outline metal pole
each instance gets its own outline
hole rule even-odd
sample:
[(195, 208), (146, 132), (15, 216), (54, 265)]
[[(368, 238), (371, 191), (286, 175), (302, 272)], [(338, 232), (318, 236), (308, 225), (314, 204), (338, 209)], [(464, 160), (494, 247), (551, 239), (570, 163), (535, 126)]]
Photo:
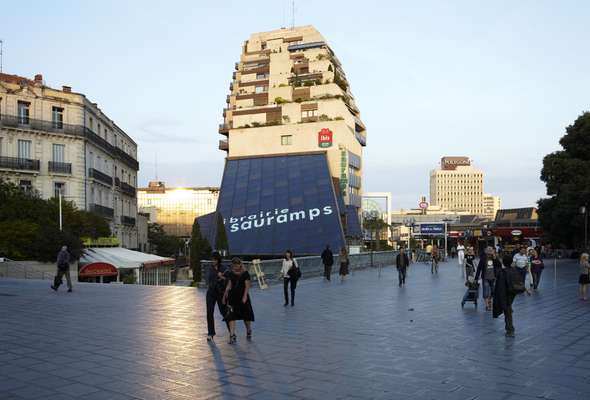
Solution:
[(557, 269), (556, 271), (557, 264), (557, 256), (555, 253), (554, 258), (554, 285), (556, 285), (557, 275)]
[(588, 211), (587, 204), (584, 208), (585, 213), (585, 220), (584, 227), (585, 225), (584, 244), (584, 250), (587, 251), (588, 249), (588, 242), (587, 238), (588, 234), (588, 227), (587, 229), (588, 221)]
[(445, 236), (444, 240), (445, 244), (444, 255), (444, 260), (448, 259), (447, 258), (447, 245), (448, 247), (447, 238), (447, 221), (445, 221)]
[(61, 189), (60, 187), (58, 196), (59, 200), (59, 230), (62, 231), (62, 224), (63, 226), (62, 219), (62, 196)]

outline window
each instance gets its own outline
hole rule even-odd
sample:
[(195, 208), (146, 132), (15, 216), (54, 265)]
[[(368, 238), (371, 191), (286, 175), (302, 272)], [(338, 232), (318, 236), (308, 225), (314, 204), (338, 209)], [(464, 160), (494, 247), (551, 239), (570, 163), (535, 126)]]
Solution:
[(266, 73), (257, 73), (256, 75), (256, 79), (258, 80), (262, 79), (266, 79), (270, 76)]
[(54, 129), (63, 129), (63, 108), (57, 107), (53, 106), (55, 107), (52, 107), (52, 124)]
[(265, 93), (268, 91), (268, 87), (266, 86), (256, 86), (255, 88), (255, 92), (256, 94)]
[(65, 183), (61, 182), (54, 182), (54, 197), (57, 198), (59, 197), (60, 192), (63, 197), (65, 194)]
[(303, 119), (304, 118), (317, 117), (318, 115), (318, 110), (316, 109), (317, 110), (312, 110), (302, 111), (301, 115)]
[(18, 158), (30, 159), (31, 157), (31, 141), (27, 140), (18, 140)]
[(32, 182), (29, 180), (20, 180), (19, 182), (19, 186), (22, 190), (26, 192), (30, 192), (32, 189)]
[(3, 139), (4, 138), (0, 137), (0, 156), (2, 156), (2, 154), (3, 146), (2, 148), (3, 143)]
[(53, 162), (65, 163), (65, 145), (61, 144), (53, 144)]
[(94, 130), (94, 121), (92, 117), (89, 117), (89, 126), (90, 130), (94, 131), (92, 130)]
[(292, 145), (292, 135), (282, 135), (281, 138), (281, 145)]
[(18, 101), (18, 120), (20, 124), (29, 124), (29, 113), (30, 103), (21, 101)]

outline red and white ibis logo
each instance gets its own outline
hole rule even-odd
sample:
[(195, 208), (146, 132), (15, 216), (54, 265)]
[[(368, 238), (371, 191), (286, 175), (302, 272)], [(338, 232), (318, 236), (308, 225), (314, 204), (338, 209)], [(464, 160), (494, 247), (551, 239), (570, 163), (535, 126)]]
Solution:
[(326, 128), (322, 128), (318, 133), (318, 146), (322, 148), (324, 148), (331, 147), (333, 142), (333, 135), (332, 131)]

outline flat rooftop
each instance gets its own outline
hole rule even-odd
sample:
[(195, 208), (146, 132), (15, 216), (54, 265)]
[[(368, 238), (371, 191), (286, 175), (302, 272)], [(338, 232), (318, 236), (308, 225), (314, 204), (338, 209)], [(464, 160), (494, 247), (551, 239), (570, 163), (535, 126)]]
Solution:
[(540, 289), (534, 296), (517, 298), (514, 305), (515, 339), (504, 338), (503, 317), (495, 319), (479, 305), (478, 310), (469, 302), (463, 310), (459, 304), (465, 289), (459, 267), (453, 262), (441, 264), (438, 276), (432, 276), (426, 263), (412, 264), (405, 288), (397, 288), (397, 274), (391, 266), (383, 269), (380, 278), (377, 269), (356, 272), (341, 284), (335, 275), (331, 285), (315, 278), (299, 282), (295, 308), (283, 307), (282, 286), (273, 281), (270, 290), (253, 289), (252, 298), (256, 318), (252, 343), (246, 341), (243, 324), (238, 323), (238, 345), (228, 345), (225, 328), (217, 315), (217, 345), (206, 343), (205, 302), (204, 291), (180, 287), (154, 287), (76, 284), (72, 293), (50, 291), (48, 281), (0, 280), (0, 399), (115, 399), (477, 399), (528, 400), (537, 399), (584, 399), (590, 392), (590, 304), (578, 301), (577, 265), (569, 260), (558, 263), (556, 279), (552, 259), (547, 261)]

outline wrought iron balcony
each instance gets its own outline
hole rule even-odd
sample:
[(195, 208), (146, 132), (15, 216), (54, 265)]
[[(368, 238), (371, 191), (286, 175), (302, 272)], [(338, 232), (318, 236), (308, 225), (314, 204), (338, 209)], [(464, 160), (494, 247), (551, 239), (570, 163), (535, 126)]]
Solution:
[(40, 171), (40, 162), (39, 160), (24, 158), (8, 157), (0, 156), (0, 168), (7, 169), (29, 171)]
[(114, 210), (111, 208), (96, 204), (90, 204), (89, 207), (89, 211), (100, 216), (107, 218), (112, 219), (114, 215)]
[(121, 183), (120, 179), (117, 177), (114, 178), (115, 185), (116, 187), (120, 187)]
[(135, 197), (136, 195), (136, 188), (124, 182), (120, 182), (120, 189), (123, 193), (132, 197)]
[(136, 219), (132, 217), (126, 216), (121, 216), (121, 222), (123, 225), (134, 226), (135, 226), (136, 222)]
[(52, 173), (71, 174), (72, 172), (72, 167), (71, 163), (67, 163), (50, 161), (48, 163), (48, 171)]
[(104, 173), (93, 168), (89, 168), (88, 172), (88, 176), (103, 183), (107, 185), (112, 186), (113, 182), (113, 178), (110, 176)]

